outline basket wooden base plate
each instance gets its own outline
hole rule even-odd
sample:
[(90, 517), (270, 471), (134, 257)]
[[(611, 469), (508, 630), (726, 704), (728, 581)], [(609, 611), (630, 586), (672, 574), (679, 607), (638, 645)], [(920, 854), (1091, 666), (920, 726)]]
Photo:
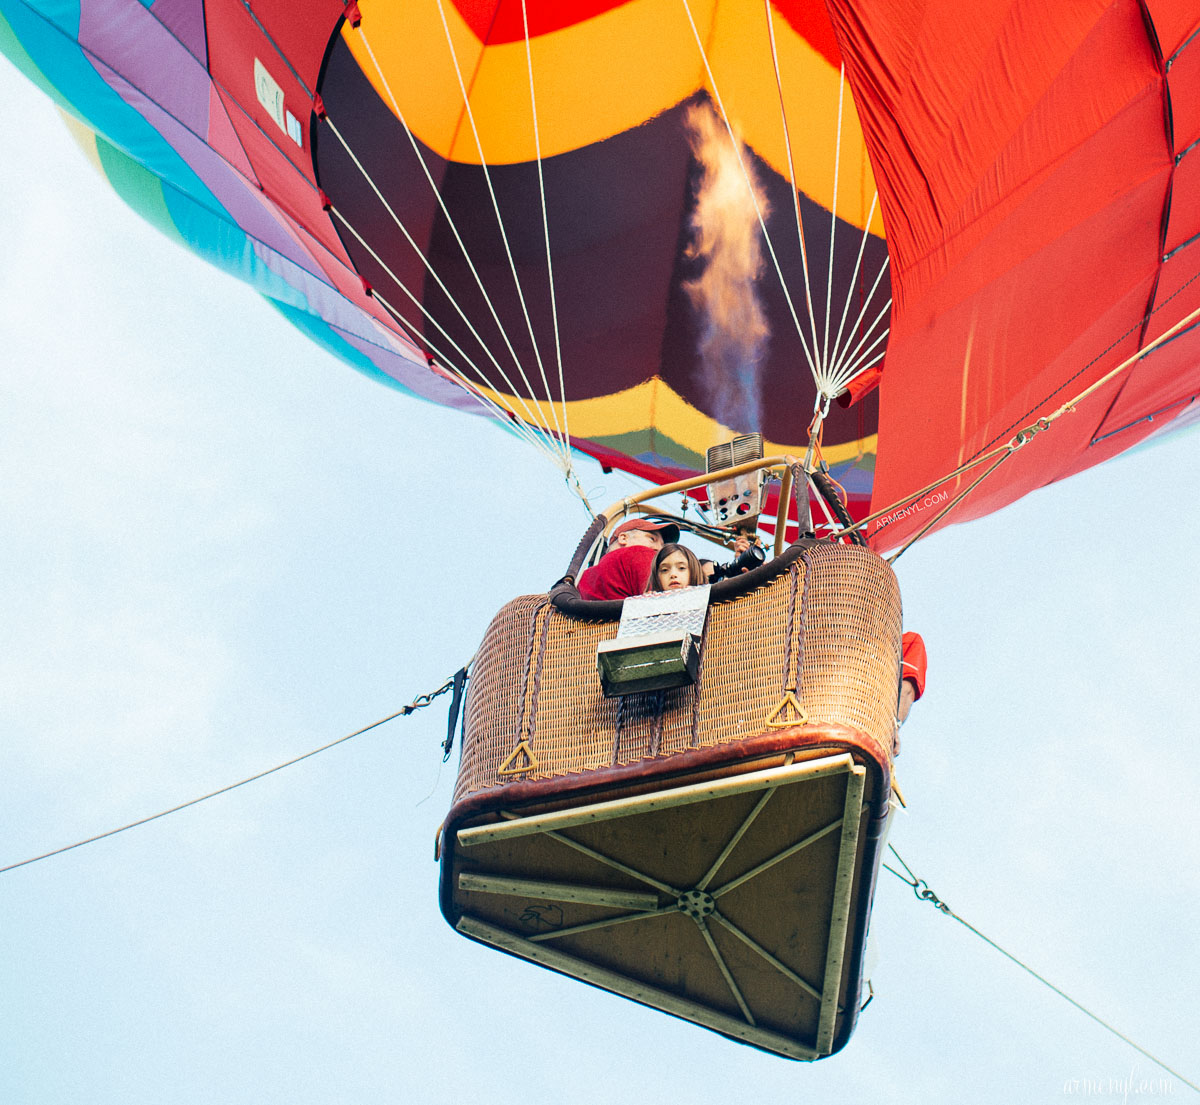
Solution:
[(846, 751), (715, 778), (673, 779), (666, 789), (611, 797), (595, 792), (563, 804), (543, 803), (534, 812), (497, 809), (454, 825), (444, 858), (444, 909), (458, 931), (474, 939), (780, 1055), (809, 1061), (832, 1053), (847, 1039), (857, 1015), (862, 951), (876, 866), (870, 806), (863, 804), (867, 771)]

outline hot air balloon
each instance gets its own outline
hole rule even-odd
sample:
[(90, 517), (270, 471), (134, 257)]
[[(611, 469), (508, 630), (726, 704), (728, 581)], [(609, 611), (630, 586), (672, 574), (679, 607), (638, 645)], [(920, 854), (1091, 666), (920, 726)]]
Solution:
[[(827, 535), (864, 519), (873, 548), (892, 550), (944, 523), (986, 512), (1182, 421), (1195, 393), (1189, 169), (1192, 16), (1164, 5), (1110, 4), (1028, 16), (997, 5), (964, 31), (952, 5), (745, 3), (423, 4), (125, 1), (45, 5), (3, 0), (4, 50), (89, 128), (83, 136), (116, 188), (172, 235), (259, 286), (293, 321), (359, 368), (421, 398), (497, 419), (572, 474), (574, 449), (658, 482), (690, 482), (710, 449), (743, 432), (762, 435), (768, 470), (816, 485)], [(871, 703), (889, 708), (898, 677), (899, 599), (887, 570), (862, 547), (796, 545), (751, 582), (789, 591), (783, 697), (764, 714), (771, 727), (792, 707), (785, 731), (809, 725), (795, 618), (813, 566), (825, 556), (852, 558), (887, 596), (869, 633)], [(826, 1054), (853, 1029), (874, 862), (853, 844), (828, 879), (835, 916), (856, 908), (855, 932), (824, 965), (837, 979), (799, 1053)], [(842, 785), (873, 771), (873, 798), (836, 824), (867, 822), (879, 839), (889, 790), (891, 713), (851, 728), (880, 746), (869, 770), (843, 749)], [(563, 605), (511, 614), (535, 634), (496, 670), (530, 676)], [(783, 484), (767, 497), (779, 540), (807, 533), (808, 495), (789, 516)], [(714, 954), (717, 1001), (758, 1022), (724, 954)], [(492, 772), (533, 778), (511, 758), (531, 736), (530, 698)], [(704, 877), (674, 896), (694, 923), (711, 915)], [(508, 795), (478, 823), (455, 828), (502, 840)], [(804, 973), (744, 931), (741, 943), (815, 989)], [(769, 749), (784, 762), (753, 770), (792, 769), (798, 745)], [(618, 519), (606, 511), (578, 558), (600, 549), (593, 538)], [(521, 797), (528, 808), (546, 806), (545, 789)], [(700, 787), (728, 769), (705, 763)], [(796, 473), (780, 460), (788, 452), (806, 457)], [(845, 671), (847, 641), (829, 671)]]

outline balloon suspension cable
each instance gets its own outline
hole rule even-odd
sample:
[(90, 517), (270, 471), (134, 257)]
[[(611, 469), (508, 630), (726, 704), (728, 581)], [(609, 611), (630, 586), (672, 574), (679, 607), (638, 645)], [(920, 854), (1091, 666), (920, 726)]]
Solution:
[(435, 690), (415, 697), (409, 704), (382, 718), (310, 751), (248, 777), (154, 814), (30, 858), (0, 867), (0, 875), (33, 864), (163, 818), (264, 778), (351, 740), (398, 718), (409, 715), (430, 705), (441, 696), (462, 686), (466, 673), (474, 662), (474, 655), (460, 671), (449, 677)]
[(1128, 370), (1157, 348), (1174, 338), (1200, 320), (1200, 306), (1050, 413), (1035, 420), (1016, 433), (1008, 442), (987, 450), (925, 486), (832, 535), (835, 539), (857, 530), (862, 531), (874, 521), (886, 518), (885, 525), (875, 531), (876, 535), (888, 524), (906, 515), (910, 504), (990, 460), (995, 460), (983, 473), (955, 495), (948, 505), (903, 544), (901, 548), (886, 559), (891, 563), (942, 521), (1011, 456), (1027, 445), (1038, 435), (1048, 430), (1063, 416), (1075, 412), (1078, 406)]
[(1157, 1066), (1182, 1082), (1196, 1092), (1200, 1094), (1200, 1086), (1175, 1070), (1146, 1049), (1105, 1021), (983, 933), (955, 912), (932, 890), (924, 879), (917, 877), (892, 844), (887, 846), (904, 870), (904, 874), (884, 862), (883, 868), (909, 886), (919, 900), (929, 902), (940, 912), (953, 919), (1020, 968), (1073, 1006), (1107, 1031), (1133, 1048)]

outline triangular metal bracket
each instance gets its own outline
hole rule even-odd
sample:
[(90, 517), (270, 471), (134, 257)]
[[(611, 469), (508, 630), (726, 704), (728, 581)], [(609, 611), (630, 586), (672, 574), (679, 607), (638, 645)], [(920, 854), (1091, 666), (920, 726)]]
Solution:
[[(765, 719), (765, 725), (769, 728), (778, 729), (809, 724), (810, 719), (807, 713), (796, 697), (792, 690), (788, 690), (777, 706), (772, 709)], [(790, 708), (793, 716), (786, 716)]]
[[(523, 738), (496, 771), (499, 776), (513, 775), (537, 770), (539, 763), (529, 744), (528, 739)], [(524, 763), (519, 762), (523, 756)]]

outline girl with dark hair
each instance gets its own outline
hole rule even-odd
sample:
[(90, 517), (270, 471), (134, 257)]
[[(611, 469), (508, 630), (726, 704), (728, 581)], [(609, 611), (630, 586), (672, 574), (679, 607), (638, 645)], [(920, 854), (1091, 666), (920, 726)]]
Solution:
[(667, 543), (659, 550), (655, 558), (648, 583), (647, 590), (651, 592), (659, 592), (683, 588), (706, 583), (705, 573), (696, 555), (689, 549), (677, 543)]

